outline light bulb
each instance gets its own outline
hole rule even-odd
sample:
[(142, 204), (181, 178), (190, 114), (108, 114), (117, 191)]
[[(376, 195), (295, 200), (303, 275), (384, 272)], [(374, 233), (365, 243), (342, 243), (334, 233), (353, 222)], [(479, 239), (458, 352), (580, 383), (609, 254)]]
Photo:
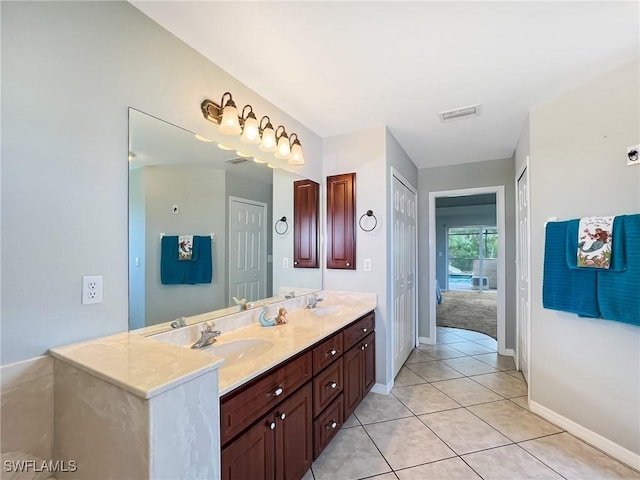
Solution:
[(274, 152), (277, 148), (277, 146), (274, 129), (269, 125), (262, 131), (262, 138), (259, 147), (260, 150), (266, 152)]
[(255, 144), (260, 143), (261, 139), (260, 140), (259, 127), (258, 122), (254, 115), (250, 114), (244, 122), (244, 127), (242, 131), (241, 140), (246, 143), (253, 143)]
[(291, 152), (289, 160), (289, 163), (293, 165), (301, 165), (305, 163), (302, 148), (300, 142), (296, 139), (291, 147)]
[(229, 135), (239, 135), (242, 131), (239, 121), (237, 109), (234, 104), (232, 100), (229, 100), (223, 110), (222, 118), (219, 126), (219, 130), (222, 134)]
[(276, 158), (283, 159), (288, 159), (290, 155), (290, 146), (288, 137), (285, 132), (278, 138), (277, 149), (275, 154)]

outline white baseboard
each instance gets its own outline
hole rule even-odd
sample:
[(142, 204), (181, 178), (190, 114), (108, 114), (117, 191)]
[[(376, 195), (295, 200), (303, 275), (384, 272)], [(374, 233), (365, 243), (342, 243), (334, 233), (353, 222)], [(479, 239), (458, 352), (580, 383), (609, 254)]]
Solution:
[(636, 470), (640, 471), (640, 455), (633, 452), (623, 447), (595, 432), (561, 415), (550, 409), (530, 400), (529, 407), (532, 412), (537, 414), (554, 424), (564, 429), (571, 434), (613, 457), (623, 463)]
[(377, 383), (372, 387), (371, 392), (375, 393), (380, 394), (388, 395), (391, 391), (393, 387), (395, 381), (391, 380), (388, 384), (385, 385), (380, 383)]
[(505, 356), (510, 356), (515, 358), (515, 351), (512, 349), (505, 349), (501, 351), (500, 350), (499, 354)]
[(430, 345), (434, 345), (435, 343), (433, 339), (429, 337), (419, 337), (419, 343), (422, 344)]

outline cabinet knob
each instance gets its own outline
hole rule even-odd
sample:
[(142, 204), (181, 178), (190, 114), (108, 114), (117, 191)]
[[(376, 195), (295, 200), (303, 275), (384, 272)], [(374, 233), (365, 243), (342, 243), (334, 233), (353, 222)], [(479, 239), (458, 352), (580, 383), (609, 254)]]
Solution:
[(275, 422), (267, 422), (268, 424), (268, 426), (270, 430), (274, 430), (276, 426)]
[(369, 330), (367, 328), (362, 328), (363, 333), (365, 333)]
[(346, 266), (349, 267), (350, 265), (350, 263), (348, 262), (346, 262)]
[(283, 388), (281, 387), (277, 387), (275, 391), (272, 393), (268, 393), (267, 396), (269, 397), (276, 396), (274, 397), (280, 396), (283, 392)]
[(335, 429), (337, 426), (337, 422), (334, 420), (332, 420), (327, 426), (326, 428), (329, 429)]
[(364, 345), (365, 350), (367, 347), (368, 349), (368, 345), (366, 342)]
[(337, 350), (336, 350), (332, 348), (331, 350), (326, 353), (326, 356), (335, 356), (337, 354)]
[(286, 412), (285, 414), (284, 412), (279, 415), (279, 416), (281, 420), (284, 420), (286, 417)]
[(333, 389), (337, 388), (337, 384), (336, 382), (332, 382), (328, 384), (327, 383), (327, 387)]
[(361, 351), (362, 349), (364, 352), (365, 347), (363, 344), (361, 347)]
[(294, 261), (294, 265), (297, 265), (298, 263), (298, 261)]

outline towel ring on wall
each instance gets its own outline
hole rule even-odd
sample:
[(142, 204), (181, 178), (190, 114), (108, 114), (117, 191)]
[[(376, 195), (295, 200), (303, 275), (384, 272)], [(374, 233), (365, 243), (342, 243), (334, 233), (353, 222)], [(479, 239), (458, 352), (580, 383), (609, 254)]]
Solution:
[[(277, 221), (274, 228), (276, 233), (280, 235), (283, 235), (287, 233), (289, 227), (286, 216), (283, 216), (281, 219), (277, 220)], [(282, 226), (279, 227), (279, 226), (282, 222), (284, 225), (284, 230)]]
[[(359, 225), (362, 230), (366, 232), (368, 232), (372, 231), (376, 228), (377, 224), (377, 218), (374, 214), (372, 210), (367, 210), (367, 212), (360, 217), (359, 221)], [(372, 227), (368, 229), (363, 227), (362, 222), (362, 220), (366, 217), (373, 217), (374, 221), (373, 227)]]

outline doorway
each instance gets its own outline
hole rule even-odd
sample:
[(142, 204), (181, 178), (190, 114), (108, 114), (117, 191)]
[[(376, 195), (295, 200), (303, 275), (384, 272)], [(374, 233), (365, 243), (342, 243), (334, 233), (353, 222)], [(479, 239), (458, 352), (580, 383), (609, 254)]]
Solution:
[(229, 297), (227, 301), (229, 305), (233, 305), (232, 297), (243, 298), (249, 301), (255, 301), (266, 297), (267, 271), (267, 245), (266, 241), (267, 227), (266, 221), (267, 207), (266, 203), (230, 196), (229, 201)]
[[(436, 278), (437, 259), (439, 254), (436, 248), (437, 227), (436, 222), (436, 202), (438, 198), (463, 197), (461, 196), (495, 194), (495, 227), (497, 231), (497, 253), (496, 270), (497, 274), (496, 285), (496, 328), (498, 348), (498, 353), (503, 355), (507, 353), (505, 346), (505, 200), (504, 186), (485, 187), (429, 192), (429, 199), (429, 326), (429, 338), (420, 338), (425, 343), (435, 344), (437, 340), (436, 321), (436, 310), (438, 293)], [(485, 282), (481, 278), (479, 282)]]
[(516, 360), (517, 368), (521, 370), (528, 385), (529, 383), (530, 350), (529, 346), (530, 332), (530, 242), (529, 215), (529, 156), (526, 156), (525, 165), (517, 177), (516, 186), (518, 204), (516, 213), (517, 217), (517, 314), (517, 349)]

